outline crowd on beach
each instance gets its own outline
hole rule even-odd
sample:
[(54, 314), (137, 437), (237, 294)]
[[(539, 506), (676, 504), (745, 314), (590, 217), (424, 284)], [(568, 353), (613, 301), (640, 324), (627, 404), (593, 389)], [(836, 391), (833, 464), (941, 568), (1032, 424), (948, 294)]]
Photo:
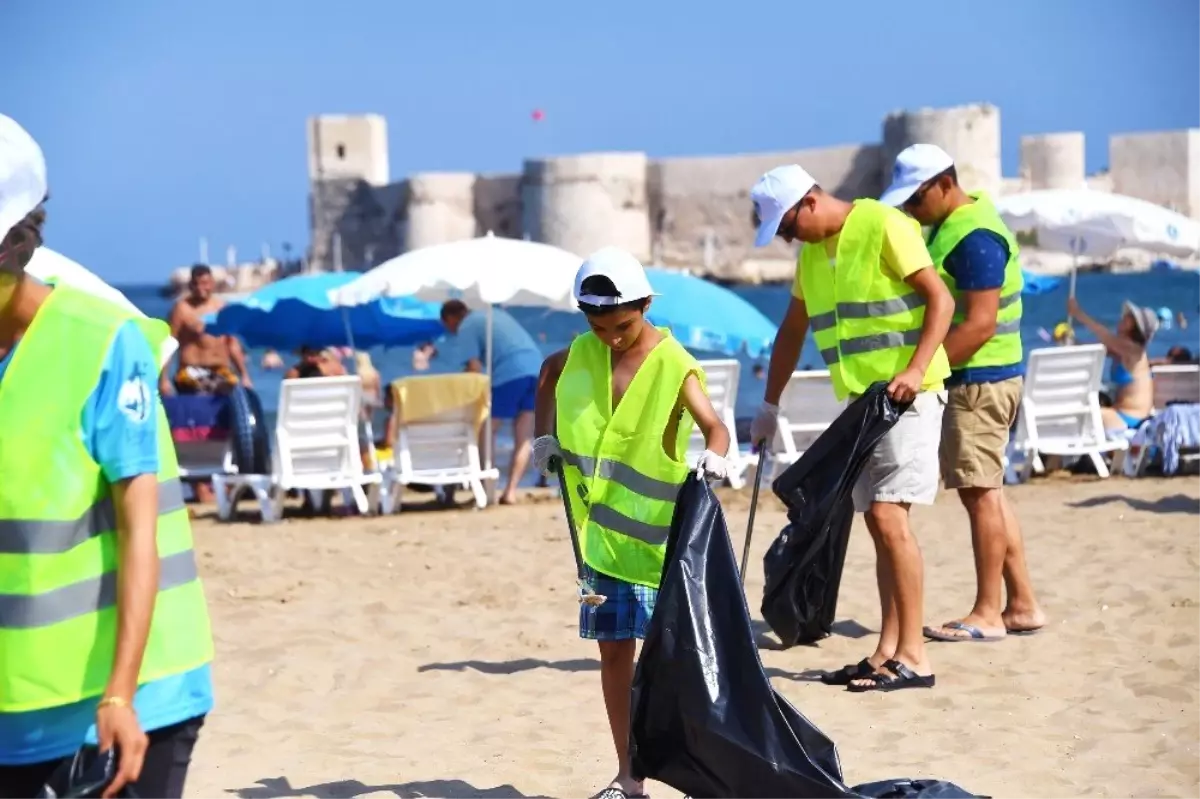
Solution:
[[(220, 309), (210, 273), (200, 266), (165, 323), (141, 317), (76, 289), (40, 283), (23, 271), (41, 241), (47, 195), (45, 162), (39, 147), (12, 119), (0, 119), (0, 443), (0, 520), (0, 544), (7, 560), (0, 604), (0, 797), (32, 795), (62, 774), (85, 743), (120, 755), (103, 795), (114, 796), (128, 784), (147, 796), (181, 797), (193, 748), (213, 703), (212, 636), (160, 394), (224, 392), (253, 385), (237, 339), (206, 334), (202, 317)], [(881, 197), (846, 201), (827, 191), (798, 163), (772, 168), (751, 187), (758, 247), (778, 239), (801, 244), (790, 301), (771, 352), (762, 402), (749, 431), (753, 447), (769, 445), (776, 437), (781, 398), (807, 335), (812, 335), (841, 401), (850, 401), (881, 382), (902, 414), (874, 451), (855, 489), (854, 502), (874, 543), (881, 623), (873, 651), (822, 680), (855, 693), (934, 689), (936, 667), (927, 642), (984, 643), (1038, 633), (1048, 624), (1029, 575), (1019, 521), (1004, 491), (1005, 451), (1024, 390), (1019, 247), (987, 195), (962, 188), (952, 155), (931, 144), (916, 144), (898, 155), (891, 185)], [(561, 478), (583, 562), (582, 580), (607, 602), (579, 604), (578, 635), (599, 645), (601, 685), (617, 761), (615, 776), (596, 794), (604, 799), (645, 797), (645, 783), (629, 765), (629, 704), (637, 647), (654, 613), (678, 487), (693, 474), (714, 481), (726, 478), (731, 436), (708, 397), (703, 368), (677, 340), (645, 319), (655, 296), (643, 267), (630, 253), (607, 247), (582, 260), (573, 291), (589, 329), (548, 358), (513, 317), (498, 310), (492, 319), (491, 414), (512, 426), (515, 446), (501, 503), (515, 503), (521, 475), (529, 468)], [(978, 590), (965, 614), (930, 624), (925, 617), (922, 555), (910, 522), (911, 506), (931, 504), (941, 487), (956, 491), (969, 519)], [(1114, 395), (1103, 422), (1115, 431), (1140, 424), (1152, 410), (1152, 377), (1146, 349), (1160, 325), (1156, 312), (1127, 303), (1117, 328), (1108, 330), (1072, 301), (1069, 313), (1102, 341), (1113, 358)], [(486, 318), (453, 299), (440, 309), (443, 326), (475, 353), (460, 368), (483, 372)], [(284, 377), (316, 378), (345, 375), (344, 354), (316, 347), (305, 349)], [(387, 405), (383, 382), (363, 352), (353, 354), (369, 408)], [(154, 353), (169, 335), (178, 339), (178, 367), (165, 366)], [(690, 467), (683, 455), (694, 426), (704, 437), (704, 451)], [(426, 367), (437, 351), (431, 343), (418, 349)]]

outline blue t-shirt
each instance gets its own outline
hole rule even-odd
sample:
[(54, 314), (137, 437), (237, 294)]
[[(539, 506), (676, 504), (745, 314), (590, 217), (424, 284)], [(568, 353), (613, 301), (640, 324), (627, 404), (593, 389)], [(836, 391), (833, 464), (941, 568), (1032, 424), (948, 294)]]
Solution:
[[(493, 358), (491, 384), (496, 387), (521, 378), (537, 378), (540, 373), (543, 357), (540, 349), (528, 332), (505, 309), (493, 308)], [(476, 311), (468, 314), (462, 321), (456, 335), (456, 346), (461, 346), (465, 358), (478, 358), (486, 371), (487, 311)]]
[[(170, 433), (157, 427), (157, 359), (136, 324), (129, 321), (116, 333), (98, 383), (81, 413), (83, 443), (110, 483), (159, 470), (157, 436)], [(69, 756), (84, 743), (96, 744), (95, 717), (97, 699), (89, 699), (78, 703), (49, 709), (15, 713), (0, 713), (0, 765), (18, 765), (43, 762)], [(150, 732), (206, 713), (214, 706), (210, 666), (206, 665), (194, 670), (141, 685), (133, 700), (142, 728)], [(12, 358), (15, 347), (0, 362), (0, 383)]]
[[(976, 229), (967, 234), (944, 259), (942, 268), (955, 279), (959, 291), (979, 291), (999, 289), (1003, 285), (1010, 249), (1004, 238), (993, 232), (985, 229)], [(950, 378), (946, 381), (948, 385), (998, 382), (1023, 375), (1024, 371), (1023, 361), (1011, 365), (959, 368), (954, 368)]]

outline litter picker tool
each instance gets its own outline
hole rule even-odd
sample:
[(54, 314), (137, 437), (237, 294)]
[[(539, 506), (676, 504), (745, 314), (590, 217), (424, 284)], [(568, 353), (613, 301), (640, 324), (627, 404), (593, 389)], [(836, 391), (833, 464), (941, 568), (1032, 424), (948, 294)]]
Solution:
[(755, 475), (749, 512), (748, 523), (744, 546), (743, 555), (740, 566), (740, 579), (743, 589), (744, 587), (747, 563), (750, 552), (752, 534), (764, 467), (768, 454), (765, 444), (760, 450), (758, 463), (755, 468)]
[(553, 457), (552, 466), (558, 478), (575, 561), (578, 590), (578, 599), (579, 603), (591, 606), (600, 606), (606, 601), (607, 597), (596, 593), (585, 573), (583, 560), (574, 518), (572, 512), (570, 494), (564, 472), (563, 462), (560, 457)]

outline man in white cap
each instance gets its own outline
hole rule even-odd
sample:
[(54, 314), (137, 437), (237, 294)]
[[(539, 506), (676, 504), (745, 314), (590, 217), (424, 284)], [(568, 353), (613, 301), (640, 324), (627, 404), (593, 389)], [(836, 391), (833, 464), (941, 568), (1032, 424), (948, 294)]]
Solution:
[[(1004, 456), (1021, 401), (1024, 368), (1021, 335), (1023, 281), (1016, 238), (1001, 219), (990, 198), (982, 192), (968, 194), (959, 184), (953, 157), (934, 144), (917, 143), (900, 152), (895, 162), (892, 182), (880, 199), (886, 204), (902, 208), (930, 230), (928, 248), (940, 275), (954, 298), (956, 307), (951, 330), (943, 343), (951, 366), (940, 456), (944, 487), (956, 490), (969, 518), (977, 578), (977, 595), (968, 615), (925, 630), (928, 637), (949, 642), (983, 642), (1003, 640), (1008, 634), (1027, 634), (1041, 628), (1046, 621), (1034, 595), (1018, 521), (1004, 494)], [(1001, 585), (1007, 588), (1006, 605)]]
[(212, 642), (204, 594), (196, 572), (188, 513), (183, 504), (174, 449), (155, 387), (159, 366), (158, 347), (169, 338), (165, 323), (64, 284), (53, 287), (24, 274), (41, 241), (47, 171), (40, 147), (14, 120), (0, 115), (0, 420), (0, 680), (0, 797), (34, 797), (49, 783), (62, 795), (61, 779), (75, 752), (87, 744), (118, 755), (117, 775), (102, 795), (112, 797), (129, 785), (142, 796), (181, 797), (192, 748), (212, 702), (211, 675)]
[(630, 772), (629, 741), (630, 708), (636, 640), (643, 639), (657, 598), (676, 495), (689, 473), (685, 458), (693, 423), (699, 426), (707, 445), (695, 468), (706, 478), (725, 478), (730, 436), (707, 397), (702, 367), (667, 330), (653, 327), (644, 317), (654, 294), (642, 265), (629, 252), (607, 247), (587, 258), (576, 275), (574, 295), (591, 329), (545, 360), (538, 384), (533, 459), (539, 471), (560, 467), (584, 563), (584, 578), (594, 593), (608, 598), (602, 605), (580, 604), (579, 636), (598, 641), (601, 660), (601, 683), (618, 762), (617, 775), (599, 795), (603, 799), (629, 799), (644, 795), (644, 785)]
[(819, 352), (829, 368), (836, 396), (843, 401), (861, 395), (873, 384), (886, 381), (889, 397), (910, 406), (876, 447), (854, 490), (855, 509), (863, 513), (875, 544), (882, 619), (880, 637), (874, 654), (823, 678), (827, 684), (847, 685), (850, 691), (889, 691), (934, 685), (934, 677), (923, 646), (923, 558), (908, 525), (910, 504), (932, 504), (938, 489), (938, 450), (944, 401), (943, 382), (951, 373), (942, 345), (953, 310), (953, 300), (933, 268), (917, 225), (898, 211), (869, 198), (849, 203), (824, 192), (801, 166), (780, 166), (763, 175), (751, 190), (758, 227), (756, 246), (767, 246), (775, 236), (802, 243), (791, 300), (772, 349), (763, 404), (751, 427), (752, 444), (771, 443), (777, 431), (780, 397), (796, 365), (809, 325)]

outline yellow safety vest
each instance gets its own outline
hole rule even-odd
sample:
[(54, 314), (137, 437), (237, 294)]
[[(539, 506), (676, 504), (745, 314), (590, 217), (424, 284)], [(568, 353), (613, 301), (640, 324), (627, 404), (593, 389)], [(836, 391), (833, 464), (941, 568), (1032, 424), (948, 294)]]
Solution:
[[(116, 514), (111, 486), (83, 444), (81, 411), (98, 382), (112, 340), (123, 323), (135, 321), (156, 353), (169, 332), (162, 321), (142, 318), (107, 301), (65, 286), (51, 292), (16, 349), (0, 385), (0, 712), (19, 712), (62, 706), (102, 694), (111, 675), (117, 634), (117, 565)], [(160, 584), (138, 683), (187, 672), (212, 660), (213, 646), (203, 589), (198, 577), (188, 516), (182, 497), (178, 466), (163, 407), (160, 403), (144, 410), (158, 417), (159, 485), (157, 544), (160, 561)], [(139, 386), (131, 383), (127, 401), (137, 404)], [(146, 390), (158, 379), (155, 373), (142, 376)]]
[(575, 337), (556, 390), (556, 431), (563, 454), (567, 490), (584, 561), (599, 572), (630, 582), (657, 588), (661, 580), (667, 540), (679, 490), (690, 471), (684, 458), (694, 421), (685, 407), (679, 415), (672, 453), (664, 450), (664, 438), (679, 400), (681, 388), (688, 374), (695, 374), (704, 386), (704, 374), (697, 361), (664, 329), (665, 339), (653, 348), (639, 368), (614, 413), (612, 406), (611, 350), (591, 332)]
[(994, 366), (1006, 366), (1023, 362), (1023, 350), (1020, 331), (1023, 308), (1022, 303), (1023, 277), (1020, 267), (1018, 242), (999, 215), (991, 199), (983, 191), (969, 195), (976, 200), (953, 211), (938, 228), (928, 246), (935, 265), (955, 300), (954, 325), (961, 324), (966, 318), (965, 302), (953, 276), (946, 272), (943, 265), (945, 259), (968, 233), (978, 229), (991, 231), (1005, 240), (1010, 250), (1000, 293), (996, 327), (993, 336), (963, 364), (955, 365), (955, 369)]
[[(885, 215), (902, 213), (873, 199), (856, 200), (839, 236), (835, 264), (829, 261), (824, 242), (806, 243), (800, 253), (801, 285), (816, 344), (831, 373), (835, 393), (839, 400), (864, 393), (874, 382), (888, 381), (907, 368), (919, 339), (925, 313), (925, 300), (909, 286), (883, 268), (881, 260)], [(944, 380), (950, 373), (948, 359), (940, 344), (925, 374), (926, 380)], [(917, 224), (905, 216), (905, 223)]]

